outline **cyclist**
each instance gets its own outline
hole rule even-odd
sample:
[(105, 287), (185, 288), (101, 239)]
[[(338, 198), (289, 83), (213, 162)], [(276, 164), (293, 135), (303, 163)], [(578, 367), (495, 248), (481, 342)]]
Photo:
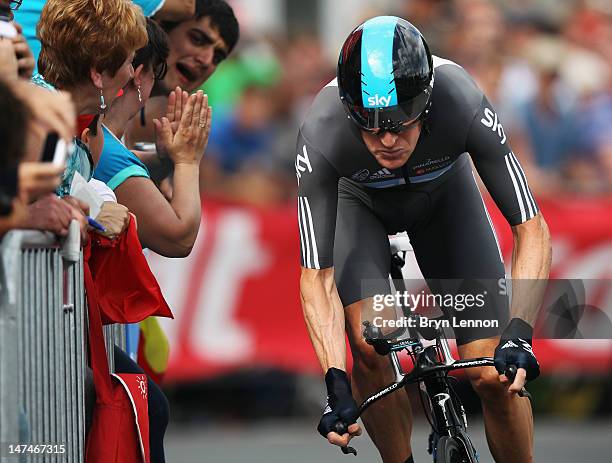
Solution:
[[(528, 280), (547, 279), (552, 255), (548, 228), (529, 189), (522, 169), (510, 147), (499, 118), (484, 94), (460, 65), (432, 55), (420, 31), (404, 19), (389, 16), (373, 18), (358, 26), (346, 39), (339, 57), (337, 77), (319, 92), (300, 129), (297, 145), (298, 213), (301, 244), (301, 297), (307, 328), (324, 373), (329, 397), (317, 430), (333, 444), (345, 445), (362, 431), (356, 422), (358, 402), (393, 381), (391, 365), (362, 338), (361, 313), (372, 307), (373, 295), (390, 293), (388, 278), (390, 258), (388, 235), (407, 230), (420, 268), (431, 287), (433, 279), (504, 279), (504, 266), (493, 229), (471, 169), (470, 159), (514, 232), (512, 280), (524, 279), (528, 297), (513, 296), (511, 308), (502, 293), (491, 294), (491, 303), (484, 307), (484, 318), (501, 320), (500, 326), (485, 329), (455, 328), (460, 357), (494, 356), (496, 367), (470, 369), (466, 372), (483, 405), (484, 419), (491, 452), (497, 462), (531, 462), (533, 426), (529, 401), (516, 394), (526, 382), (539, 375), (539, 366), (531, 348), (532, 330), (539, 303)], [(413, 462), (410, 444), (411, 416), (408, 398), (403, 394), (392, 394), (366, 411), (362, 421), (385, 462)], [(346, 375), (345, 329), (353, 356), (352, 377)], [(519, 368), (515, 381), (510, 385), (503, 373), (511, 363)], [(332, 430), (338, 421), (348, 425), (348, 433), (340, 436)]]

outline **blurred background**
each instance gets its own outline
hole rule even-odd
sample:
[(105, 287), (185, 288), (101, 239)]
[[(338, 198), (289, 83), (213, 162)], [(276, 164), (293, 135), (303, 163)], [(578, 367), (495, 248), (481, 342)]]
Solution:
[[(591, 302), (612, 318), (612, 285), (605, 283), (612, 275), (612, 4), (606, 0), (232, 0), (243, 31), (238, 49), (204, 86), (216, 114), (201, 174), (204, 218), (196, 246), (188, 259), (169, 260), (152, 255), (152, 266), (177, 319), (162, 323), (170, 344), (170, 362), (162, 385), (171, 402), (171, 421), (167, 442), (169, 461), (307, 461), (342, 461), (342, 455), (315, 434), (325, 395), (319, 368), (309, 343), (299, 304), (299, 249), (295, 210), (295, 141), (299, 125), (318, 90), (334, 78), (337, 53), (346, 35), (360, 22), (375, 15), (394, 14), (412, 21), (424, 34), (434, 54), (452, 60), (466, 68), (494, 104), (516, 155), (520, 158), (534, 194), (551, 228), (554, 250), (553, 277), (589, 279), (597, 300)], [(545, 374), (530, 387), (535, 399), (537, 461), (608, 462), (612, 451), (612, 406), (608, 398), (612, 391), (612, 344), (609, 340), (571, 341), (540, 341), (535, 348)], [(465, 382), (459, 385), (474, 426), (472, 431), (484, 461), (491, 461), (479, 420), (479, 402)], [(415, 394), (416, 423), (413, 444), (417, 461), (425, 461), (427, 429)], [(506, 223), (489, 200), (489, 204), (506, 259), (511, 255), (512, 236)], [(380, 461), (372, 445), (362, 437), (356, 461)]]

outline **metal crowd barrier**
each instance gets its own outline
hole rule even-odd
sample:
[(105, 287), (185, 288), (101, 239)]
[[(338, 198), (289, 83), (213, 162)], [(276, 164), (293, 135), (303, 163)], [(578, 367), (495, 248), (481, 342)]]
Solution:
[[(78, 223), (72, 222), (68, 237), (61, 244), (53, 234), (33, 231), (12, 231), (4, 237), (1, 244), (0, 275), (0, 446), (0, 459), (15, 455), (7, 455), (9, 444), (65, 444), (65, 454), (21, 454), (19, 462), (83, 462), (85, 445), (85, 419), (86, 319), (86, 306), (83, 278), (83, 266)], [(124, 348), (125, 337), (121, 326), (105, 327), (110, 364), (113, 369), (113, 342)]]

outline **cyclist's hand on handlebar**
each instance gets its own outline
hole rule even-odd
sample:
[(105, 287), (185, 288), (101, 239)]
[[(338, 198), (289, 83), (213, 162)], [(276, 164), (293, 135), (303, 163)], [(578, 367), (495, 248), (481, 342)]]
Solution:
[(347, 429), (344, 425), (345, 431), (341, 435), (337, 431), (339, 430), (329, 432), (326, 437), (331, 444), (343, 447), (347, 447), (350, 441), (353, 437), (361, 436), (362, 432), (361, 427), (356, 423), (352, 423)]
[(325, 380), (327, 388), (327, 403), (317, 429), (322, 436), (328, 439), (330, 443), (341, 446), (346, 446), (351, 438), (361, 434), (361, 430), (356, 421), (359, 415), (359, 409), (352, 395), (350, 384), (347, 376), (345, 372), (336, 368), (330, 368), (325, 375)]
[(526, 370), (522, 368), (518, 370), (515, 365), (510, 365), (507, 369), (503, 375), (500, 375), (500, 379), (503, 384), (508, 387), (508, 390), (510, 394), (518, 393), (519, 396), (532, 398), (531, 397), (524, 387), (526, 383)]
[(509, 392), (514, 393), (520, 392), (527, 381), (531, 381), (539, 376), (540, 372), (539, 364), (532, 350), (532, 343), (533, 329), (524, 321), (514, 317), (502, 334), (500, 342), (495, 351), (494, 360), (495, 366), (500, 374), (500, 380), (505, 383), (510, 383), (509, 379), (505, 374), (510, 366), (514, 366), (518, 369), (512, 383), (509, 387)]
[(340, 435), (335, 432), (330, 432), (327, 437), (328, 441), (332, 444), (337, 446), (344, 447), (348, 446), (350, 440), (354, 437), (360, 436), (362, 433), (360, 426), (356, 422), (348, 427), (348, 432)]

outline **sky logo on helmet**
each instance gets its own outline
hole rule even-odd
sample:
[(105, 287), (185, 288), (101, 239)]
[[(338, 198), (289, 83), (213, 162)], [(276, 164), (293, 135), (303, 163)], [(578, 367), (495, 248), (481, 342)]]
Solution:
[(376, 95), (368, 97), (368, 106), (371, 107), (389, 107), (391, 100), (392, 96), (379, 96), (377, 93)]
[(360, 74), (363, 106), (367, 108), (386, 108), (397, 104), (397, 96), (394, 75), (393, 58), (394, 38), (398, 17), (382, 16), (367, 20), (363, 26), (361, 44), (361, 70)]

